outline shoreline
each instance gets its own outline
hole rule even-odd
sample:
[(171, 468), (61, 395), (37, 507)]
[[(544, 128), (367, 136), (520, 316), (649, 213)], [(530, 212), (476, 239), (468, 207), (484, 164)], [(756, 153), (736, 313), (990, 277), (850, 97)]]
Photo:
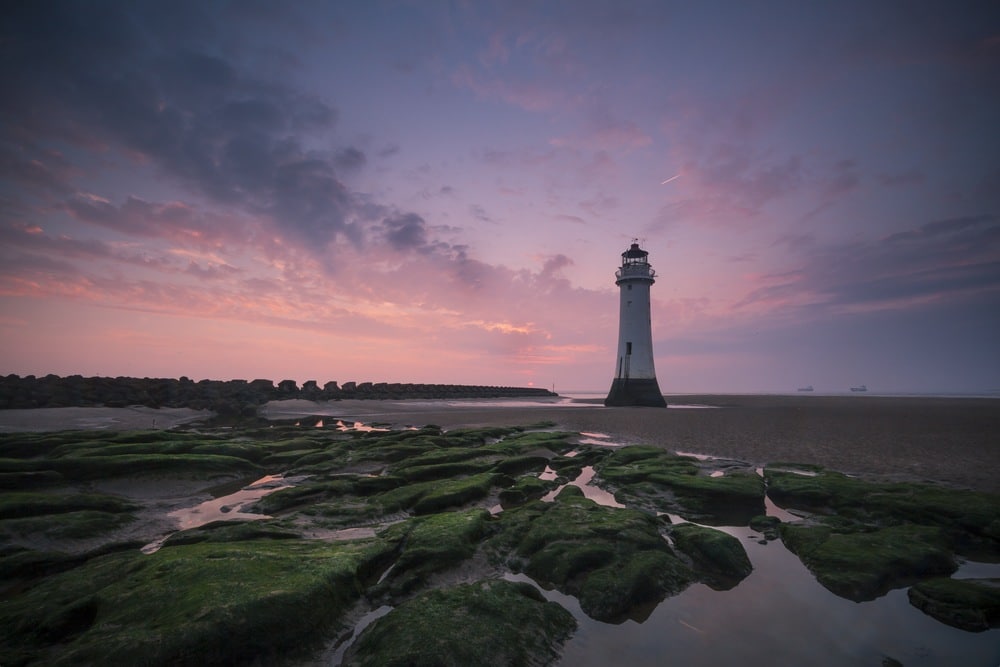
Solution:
[[(719, 409), (604, 407), (599, 400), (546, 399), (382, 400), (353, 399), (318, 402), (299, 399), (267, 403), (259, 413), (270, 420), (322, 416), (402, 427), (435, 424), (446, 429), (480, 426), (523, 426), (550, 421), (562, 430), (606, 434), (612, 442), (661, 446), (665, 449), (744, 461), (755, 466), (778, 462), (811, 463), (849, 474), (885, 479), (929, 481), (1000, 494), (1000, 402), (994, 398), (889, 396), (704, 395), (668, 395), (667, 400), (677, 406), (709, 406)], [(0, 411), (0, 432), (87, 429), (109, 431), (173, 427), (205, 419), (211, 413), (183, 408), (155, 409), (135, 406), (128, 408), (49, 408)]]
[(318, 404), (298, 401), (267, 404), (267, 414), (272, 419), (323, 415), (368, 423), (385, 423), (397, 428), (435, 424), (446, 429), (481, 426), (526, 425), (549, 420), (562, 430), (607, 434), (614, 442), (660, 446), (664, 449), (743, 461), (755, 466), (778, 462), (811, 463), (844, 473), (889, 480), (934, 482), (1000, 494), (1000, 402), (994, 398), (928, 397), (736, 395), (668, 395), (673, 405), (708, 406), (719, 409), (604, 407), (600, 402), (508, 407), (497, 402), (479, 401), (450, 402), (445, 406), (403, 401), (336, 401)]

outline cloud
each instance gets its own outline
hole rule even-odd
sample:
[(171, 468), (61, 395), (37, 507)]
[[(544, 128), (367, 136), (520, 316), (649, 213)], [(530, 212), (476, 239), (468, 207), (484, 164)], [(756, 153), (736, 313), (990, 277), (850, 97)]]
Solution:
[(427, 231), (425, 221), (418, 215), (410, 213), (388, 217), (383, 220), (383, 225), (385, 229), (385, 237), (389, 244), (396, 250), (416, 249), (424, 249), (427, 244)]
[[(84, 4), (63, 3), (55, 11), (41, 15), (26, 5), (12, 15), (2, 49), (3, 79), (13, 83), (7, 103), (0, 105), (4, 137), (30, 150), (40, 142), (60, 139), (81, 146), (98, 142), (118, 147), (216, 203), (239, 206), (247, 213), (267, 216), (273, 224), (313, 247), (326, 245), (341, 236), (357, 242), (362, 204), (340, 179), (337, 170), (354, 171), (365, 165), (364, 154), (353, 146), (329, 152), (304, 147), (308, 134), (331, 132), (337, 113), (328, 103), (273, 80), (260, 79), (233, 59), (211, 51), (210, 41), (199, 41), (217, 17), (193, 4), (162, 26), (154, 20), (155, 9), (109, 5), (94, 8)], [(99, 210), (102, 204), (75, 199), (66, 205), (75, 215), (112, 223), (110, 212)], [(21, 166), (7, 162), (4, 176)], [(31, 78), (20, 73), (30, 63)]]
[(367, 162), (365, 154), (361, 151), (353, 147), (349, 147), (338, 152), (335, 157), (335, 163), (338, 169), (346, 171), (353, 171), (361, 169)]
[(497, 221), (487, 213), (485, 209), (480, 205), (474, 204), (469, 207), (471, 215), (476, 219), (480, 221), (495, 224)]
[(774, 312), (812, 314), (917, 308), (925, 304), (951, 299), (970, 299), (995, 307), (1000, 294), (1000, 219), (993, 215), (975, 215), (933, 221), (871, 241), (857, 241), (819, 247), (803, 245), (802, 265), (794, 270), (757, 276), (755, 288), (736, 304), (736, 308), (770, 309)]
[(17, 183), (22, 194), (65, 195), (73, 191), (68, 181), (81, 173), (58, 151), (35, 144), (14, 146), (6, 142), (0, 145), (0, 178), (11, 183)]
[(248, 216), (208, 212), (191, 204), (179, 201), (163, 202), (150, 202), (131, 195), (120, 206), (94, 193), (77, 192), (71, 197), (58, 203), (58, 207), (77, 220), (140, 239), (169, 241), (185, 248), (213, 249), (225, 245), (231, 248), (242, 247), (257, 234), (256, 223)]

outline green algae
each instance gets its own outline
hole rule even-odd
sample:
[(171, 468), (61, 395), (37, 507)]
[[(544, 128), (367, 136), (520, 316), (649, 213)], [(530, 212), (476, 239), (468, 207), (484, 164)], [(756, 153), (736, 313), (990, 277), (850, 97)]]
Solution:
[(935, 578), (919, 582), (908, 590), (908, 597), (910, 604), (943, 623), (970, 632), (980, 632), (992, 628), (1000, 627), (1000, 579), (963, 579)]
[(393, 474), (402, 478), (408, 482), (414, 482), (452, 478), (458, 476), (474, 475), (489, 470), (493, 467), (492, 462), (467, 462), (438, 463), (430, 465), (401, 467), (393, 466)]
[(487, 532), (487, 526), (490, 516), (485, 510), (469, 510), (462, 512), (449, 512), (412, 519), (389, 527), (378, 535), (381, 539), (396, 546), (399, 552), (391, 573), (385, 577), (382, 589), (393, 595), (408, 593), (427, 581), (430, 575), (449, 568), (471, 557)]
[(98, 536), (122, 527), (136, 518), (131, 513), (138, 508), (136, 504), (115, 496), (94, 493), (60, 494), (32, 492), (13, 492), (0, 495), (0, 535), (19, 536), (39, 535), (52, 539), (78, 539)]
[(270, 515), (297, 508), (309, 507), (332, 498), (337, 498), (349, 495), (354, 493), (356, 476), (345, 476), (336, 479), (313, 482), (307, 481), (294, 486), (281, 489), (267, 495), (257, 501), (256, 506), (262, 513)]
[(136, 504), (116, 496), (92, 493), (60, 494), (29, 492), (13, 492), (0, 495), (0, 519), (7, 519), (88, 510), (116, 513), (129, 512), (138, 508)]
[(498, 472), (510, 475), (516, 475), (531, 471), (538, 473), (542, 472), (549, 462), (549, 458), (543, 455), (531, 454), (523, 454), (509, 457), (498, 462), (494, 465), (492, 469)]
[(753, 516), (764, 513), (764, 481), (751, 471), (731, 471), (721, 476), (712, 477), (702, 471), (695, 458), (673, 455), (660, 448), (649, 446), (629, 446), (614, 451), (598, 469), (602, 479), (616, 490), (616, 494), (652, 510), (677, 513), (685, 519), (720, 525), (730, 524), (743, 525)]
[(385, 547), (379, 543), (328, 544), (295, 540), (258, 540), (229, 543), (205, 543), (164, 548), (149, 556), (131, 552), (96, 557), (75, 568), (49, 576), (0, 606), (0, 646), (7, 664), (42, 662), (54, 665), (73, 664), (218, 665), (264, 660), (314, 645), (364, 589), (357, 573), (370, 561), (379, 557)]
[(68, 539), (72, 540), (96, 537), (116, 530), (135, 520), (132, 515), (92, 510), (79, 510), (46, 515), (0, 520), (0, 535), (24, 537), (29, 536), (41, 536), (51, 539)]
[(95, 455), (89, 456), (72, 456), (39, 460), (0, 459), (0, 472), (13, 473), (23, 473), (43, 471), (53, 471), (59, 474), (63, 481), (87, 481), (117, 477), (139, 477), (155, 474), (182, 473), (190, 477), (210, 477), (214, 475), (229, 474), (245, 475), (263, 470), (258, 466), (244, 459), (228, 456), (193, 454), (128, 454), (112, 456)]
[(495, 580), (488, 580), (426, 592), (400, 605), (367, 629), (345, 660), (344, 665), (392, 667), (414, 667), (540, 665), (552, 664), (558, 656), (559, 645), (575, 630), (576, 624), (571, 614), (560, 606), (546, 600), (529, 584)]
[(531, 502), (517, 509), (505, 511), (499, 518), (498, 534), (490, 541), (497, 558), (505, 560), (515, 571), (522, 570), (536, 580), (579, 598), (583, 611), (596, 620), (620, 622), (644, 604), (655, 602), (681, 590), (694, 580), (693, 574), (672, 552), (658, 532), (658, 523), (654, 517), (634, 510), (603, 507), (584, 497), (577, 487), (566, 487), (552, 503)]
[(381, 510), (377, 507), (362, 503), (352, 503), (348, 501), (338, 501), (340, 502), (319, 503), (303, 510), (301, 514), (310, 517), (309, 523), (321, 528), (338, 529), (374, 525), (385, 518)]
[(989, 560), (1000, 555), (1000, 520), (996, 512), (1000, 499), (994, 495), (913, 482), (884, 482), (864, 480), (818, 467), (798, 464), (776, 464), (764, 470), (770, 496), (778, 505), (816, 513), (816, 519), (799, 525), (783, 524), (780, 528), (781, 538), (789, 549), (800, 557), (821, 584), (836, 594), (856, 601), (873, 599), (894, 588), (903, 587), (921, 579), (951, 573), (955, 568), (955, 553), (984, 554)]
[(827, 522), (816, 525), (781, 524), (781, 537), (786, 547), (798, 556), (823, 586), (835, 594), (854, 601), (872, 600), (892, 589), (908, 585), (917, 579), (952, 573), (956, 568), (955, 560), (943, 530), (937, 527), (908, 524), (878, 528), (862, 528), (846, 522)]
[(718, 530), (688, 523), (671, 526), (670, 535), (677, 550), (689, 557), (693, 562), (694, 568), (711, 587), (717, 590), (727, 590), (734, 587), (752, 572), (752, 565), (743, 546), (737, 538)]
[(439, 464), (457, 463), (484, 457), (484, 452), (483, 448), (461, 447), (439, 447), (435, 448), (397, 463), (393, 468), (400, 471), (412, 467), (429, 466)]
[(759, 515), (752, 518), (748, 524), (751, 529), (762, 534), (765, 540), (770, 541), (780, 538), (780, 529), (781, 521), (778, 517), (763, 515)]
[(285, 527), (276, 522), (266, 521), (215, 521), (204, 525), (175, 533), (169, 536), (163, 543), (163, 547), (167, 547), (204, 542), (234, 542), (269, 539), (276, 540), (301, 538), (300, 533)]
[[(152, 432), (0, 438), (0, 480), (38, 491), (29, 479), (60, 486), (85, 488), (89, 480), (120, 475), (178, 475), (193, 479), (295, 471), (312, 477), (260, 499), (255, 510), (283, 518), (246, 523), (219, 522), (173, 535), (159, 552), (197, 554), (209, 561), (226, 561), (242, 550), (288, 550), (288, 558), (349, 560), (341, 591), (314, 604), (330, 613), (316, 628), (337, 626), (345, 607), (360, 595), (399, 603), (444, 584), (482, 560), (481, 548), (498, 570), (508, 567), (578, 598), (586, 615), (609, 622), (643, 618), (660, 600), (699, 580), (721, 590), (745, 577), (745, 552), (735, 539), (706, 527), (678, 525), (665, 528), (655, 512), (671, 512), (710, 524), (747, 524), (770, 539), (778, 534), (830, 591), (850, 599), (870, 599), (886, 590), (953, 570), (952, 550), (994, 549), (1000, 532), (996, 498), (937, 487), (866, 482), (813, 467), (792, 466), (815, 474), (811, 478), (770, 465), (766, 473), (769, 494), (780, 504), (823, 514), (799, 525), (763, 516), (763, 479), (747, 471), (727, 467), (723, 476), (709, 477), (710, 465), (654, 447), (599, 448), (573, 444), (574, 434), (527, 431), (520, 427), (442, 432), (438, 427), (406, 432), (343, 434), (313, 427), (283, 427), (214, 435)], [(99, 639), (95, 629), (107, 615), (109, 583), (26, 616), (38, 624), (39, 632), (23, 640), (0, 633), (2, 663), (139, 661), (154, 664), (195, 662), (190, 647), (207, 645), (212, 631), (222, 636), (220, 653), (207, 652), (209, 662), (268, 661), (301, 636), (279, 624), (274, 641), (254, 638), (246, 653), (225, 653), (231, 639), (253, 632), (223, 613), (230, 603), (221, 595), (217, 613), (206, 600), (201, 625), (159, 620), (166, 634), (151, 647), (146, 620), (116, 620), (119, 638)], [(0, 576), (10, 593), (0, 604), (0, 624), (19, 620), (33, 591), (64, 574), (88, 577), (90, 565), (121, 556), (115, 552), (63, 555), (0, 549)], [(592, 464), (619, 499), (645, 512), (602, 507), (584, 498), (579, 488), (567, 486), (552, 504), (536, 501), (557, 485), (536, 476), (547, 465), (567, 477)], [(124, 500), (101, 527), (96, 517), (74, 516), (74, 512), (102, 512), (95, 508), (45, 513), (24, 509), (9, 521), (56, 520), (77, 525), (64, 533), (37, 525), (28, 528), (57, 537), (111, 530), (131, 514)], [(315, 529), (370, 526), (399, 522), (352, 547), (302, 541), (299, 534), (322, 534)], [(245, 605), (266, 616), (269, 603), (295, 616), (280, 599), (268, 600), (263, 568), (246, 580), (259, 594), (246, 596)], [(0, 494), (1, 508), (66, 503), (41, 492), (33, 500)], [(124, 557), (119, 568), (143, 591), (145, 577)], [(314, 605), (304, 583), (292, 576), (293, 597), (301, 604)], [(482, 506), (498, 496), (505, 511), (493, 518)], [(283, 580), (286, 561), (277, 557), (272, 579)], [(484, 641), (511, 642), (483, 631)], [(550, 647), (559, 635), (545, 629)], [(230, 577), (220, 569), (204, 576)], [(674, 549), (659, 534), (670, 532)]]
[(503, 508), (508, 509), (522, 505), (530, 500), (541, 498), (558, 485), (555, 480), (542, 480), (534, 475), (524, 475), (516, 479), (513, 485), (500, 491), (499, 499)]
[(457, 507), (488, 496), (497, 476), (490, 472), (468, 477), (450, 480), (431, 480), (398, 487), (374, 496), (371, 501), (382, 507), (383, 511), (388, 513), (408, 509), (417, 514), (425, 514), (437, 512), (449, 507)]
[(546, 448), (555, 451), (572, 449), (571, 439), (577, 435), (571, 432), (555, 431), (528, 431), (509, 435), (495, 446), (508, 449), (515, 448), (522, 451), (541, 448)]
[(836, 514), (868, 525), (888, 525), (908, 523), (941, 527), (946, 530), (956, 546), (1000, 551), (1000, 520), (996, 508), (1000, 506), (1000, 496), (921, 483), (868, 481), (812, 466), (812, 475), (802, 475), (769, 466), (764, 471), (769, 497), (782, 507), (794, 507), (826, 514)]

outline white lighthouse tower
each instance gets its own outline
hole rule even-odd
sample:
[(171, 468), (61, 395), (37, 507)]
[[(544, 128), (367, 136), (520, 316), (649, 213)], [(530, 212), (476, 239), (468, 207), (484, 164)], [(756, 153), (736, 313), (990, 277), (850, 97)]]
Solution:
[(650, 305), (650, 287), (655, 281), (655, 272), (648, 263), (648, 254), (634, 241), (628, 250), (622, 253), (622, 265), (616, 272), (616, 285), (620, 288), (619, 333), (615, 375), (612, 386), (604, 402), (605, 406), (639, 406), (666, 407), (666, 403), (659, 388), (655, 373), (652, 347)]

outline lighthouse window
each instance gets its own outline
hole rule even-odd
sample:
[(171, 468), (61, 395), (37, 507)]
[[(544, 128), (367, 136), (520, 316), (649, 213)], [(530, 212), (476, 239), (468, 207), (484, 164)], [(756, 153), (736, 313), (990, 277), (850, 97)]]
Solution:
[(632, 289), (632, 284), (628, 284), (627, 287), (627, 288), (630, 292)]
[(631, 355), (632, 351), (632, 342), (626, 342), (626, 356)]

